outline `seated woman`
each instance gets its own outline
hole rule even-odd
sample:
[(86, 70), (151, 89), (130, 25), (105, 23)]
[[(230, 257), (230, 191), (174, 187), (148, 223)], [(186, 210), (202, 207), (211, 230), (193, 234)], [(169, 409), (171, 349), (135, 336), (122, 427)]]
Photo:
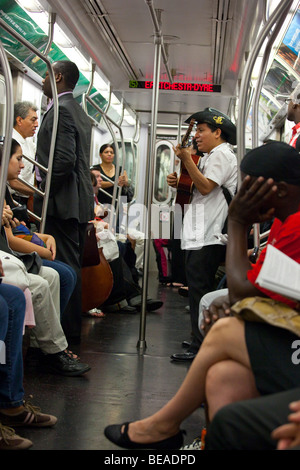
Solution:
[[(56, 254), (56, 245), (55, 240), (51, 235), (36, 233), (29, 233), (25, 224), (14, 218), (14, 227), (12, 230), (11, 226), (5, 227), (6, 236), (9, 246), (13, 251), (21, 253), (29, 253), (36, 251), (43, 260), (43, 266), (47, 266), (56, 270), (60, 277), (60, 311), (62, 316), (71, 295), (74, 289), (76, 281), (76, 273), (68, 264), (55, 260)], [(12, 139), (12, 143), (9, 163), (8, 168), (8, 179), (13, 178), (17, 178), (24, 166), (22, 159), (22, 151), (21, 147), (16, 140)], [(4, 211), (13, 209), (15, 206), (7, 187), (6, 192), (6, 199)], [(0, 145), (0, 162), (2, 157), (2, 148)], [(17, 236), (12, 232), (17, 231)]]
[[(148, 418), (128, 423), (108, 426), (105, 430), (105, 436), (120, 447), (129, 448), (174, 449), (182, 446), (183, 438), (179, 425), (205, 401), (208, 405), (208, 416), (211, 421), (217, 411), (229, 403), (287, 390), (299, 386), (300, 368), (291, 361), (291, 344), (300, 337), (293, 332), (270, 324), (244, 320), (237, 317), (230, 316), (216, 321), (207, 334), (181, 386), (173, 398), (162, 408)], [(245, 177), (238, 193), (230, 205), (228, 221), (228, 240), (226, 260), (226, 269), (231, 309), (236, 309), (236, 302), (249, 297), (270, 297), (276, 301), (280, 300), (295, 309), (299, 306), (297, 302), (261, 288), (255, 281), (264, 259), (264, 250), (255, 266), (250, 264), (247, 251), (247, 230), (249, 225), (260, 223), (275, 217), (268, 242), (298, 262), (300, 262), (300, 154), (289, 145), (277, 142), (273, 142), (253, 150), (246, 155), (241, 164), (241, 170)]]

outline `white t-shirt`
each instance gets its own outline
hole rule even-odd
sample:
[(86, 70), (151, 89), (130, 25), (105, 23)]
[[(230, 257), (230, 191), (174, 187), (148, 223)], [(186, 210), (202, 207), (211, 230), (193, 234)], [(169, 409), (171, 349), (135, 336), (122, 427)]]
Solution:
[[(21, 145), (23, 155), (27, 156), (30, 158), (35, 159), (36, 147), (33, 141), (33, 138), (31, 137), (24, 139), (14, 128), (13, 130), (12, 137)], [(21, 170), (20, 177), (29, 183), (34, 185), (34, 179), (33, 164), (24, 158), (23, 157), (24, 168)], [(19, 194), (24, 197), (29, 197), (25, 195), (17, 192), (15, 194)]]
[(199, 168), (205, 177), (213, 181), (218, 185), (208, 195), (203, 195), (194, 187), (191, 203), (187, 206), (187, 210), (184, 217), (182, 233), (181, 244), (181, 249), (199, 249), (206, 245), (223, 244), (216, 236), (221, 233), (228, 213), (228, 205), (222, 190), (221, 185), (225, 186), (233, 196), (235, 192), (237, 184), (237, 160), (228, 143), (223, 143), (213, 149), (210, 153), (203, 156), (200, 161)]

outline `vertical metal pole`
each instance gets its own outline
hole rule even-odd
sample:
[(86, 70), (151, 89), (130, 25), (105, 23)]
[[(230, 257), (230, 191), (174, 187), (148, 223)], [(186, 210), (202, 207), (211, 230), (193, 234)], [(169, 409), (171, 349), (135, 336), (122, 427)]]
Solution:
[(152, 104), (151, 123), (151, 140), (145, 178), (145, 205), (147, 209), (147, 218), (145, 236), (145, 245), (143, 263), (142, 300), (142, 304), (140, 320), (140, 325), (139, 338), (137, 346), (142, 351), (146, 346), (145, 336), (146, 326), (146, 311), (148, 282), (149, 260), (151, 237), (151, 208), (153, 189), (153, 183), (155, 159), (155, 149), (156, 135), (159, 85), (160, 66), (161, 58), (161, 37), (156, 36), (155, 41), (154, 75), (153, 80)]
[[(42, 53), (16, 31), (14, 30), (0, 18), (0, 26), (4, 29), (22, 44), (44, 61), (46, 63), (49, 75), (53, 98), (53, 108), (54, 112), (53, 123), (53, 127), (49, 152), (48, 168), (44, 168), (44, 170), (47, 174), (45, 190), (43, 197), (44, 197), (39, 231), (43, 234), (45, 223), (45, 219), (49, 197), (50, 186), (51, 182), (51, 177), (54, 153), (56, 139), (58, 120), (58, 104), (57, 91), (55, 77), (50, 60)], [(49, 23), (49, 40), (46, 49), (48, 49), (52, 36), (53, 38), (54, 17), (52, 14)]]
[(5, 136), (1, 166), (0, 181), (0, 201), (1, 217), (4, 203), (7, 179), (7, 173), (10, 156), (12, 136), (13, 122), (13, 88), (12, 77), (8, 60), (3, 46), (0, 40), (0, 62), (2, 65), (5, 80), (6, 94), (6, 107), (7, 111), (6, 114), (5, 131)]
[(273, 26), (291, 6), (293, 0), (282, 0), (262, 30), (255, 43), (252, 49), (244, 71), (241, 83), (241, 87), (239, 105), (239, 112), (237, 126), (237, 154), (238, 164), (240, 164), (245, 152), (245, 138), (246, 116), (247, 102), (249, 86), (251, 75), (256, 59), (263, 44)]
[(259, 100), (264, 78), (265, 78), (265, 73), (268, 63), (269, 58), (272, 48), (272, 46), (276, 38), (279, 33), (283, 23), (287, 15), (292, 2), (288, 0), (284, 10), (282, 11), (281, 15), (274, 28), (271, 34), (265, 49), (264, 51), (261, 68), (259, 74), (259, 78), (256, 84), (253, 99), (253, 111), (252, 140), (252, 144), (253, 148), (258, 147), (258, 122), (259, 104)]
[[(288, 1), (286, 6), (275, 26), (271, 34), (265, 49), (259, 75), (259, 78), (256, 84), (255, 90), (253, 98), (253, 109), (252, 116), (253, 114), (252, 133), (252, 147), (254, 148), (258, 146), (258, 123), (259, 101), (262, 85), (263, 87), (263, 82), (272, 46), (276, 38), (279, 33), (287, 14), (290, 7), (290, 1)], [(260, 247), (260, 224), (257, 223), (253, 225), (253, 231), (254, 247)]]

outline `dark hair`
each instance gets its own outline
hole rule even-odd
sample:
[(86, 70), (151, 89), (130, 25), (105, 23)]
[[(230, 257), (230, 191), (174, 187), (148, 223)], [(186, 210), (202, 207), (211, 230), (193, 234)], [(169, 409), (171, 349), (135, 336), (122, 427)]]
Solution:
[(53, 66), (53, 70), (57, 73), (61, 73), (62, 74), (64, 78), (65, 84), (73, 90), (75, 87), (79, 79), (79, 71), (77, 65), (73, 62), (65, 60), (61, 61), (54, 62)]
[(90, 173), (92, 185), (94, 188), (97, 184), (97, 180), (95, 175), (92, 171), (91, 169), (90, 172)]
[[(10, 157), (15, 153), (18, 146), (20, 146), (20, 145), (16, 140), (12, 138), (11, 144)], [(0, 143), (0, 164), (2, 163), (3, 149), (3, 143)]]
[(210, 128), (212, 132), (214, 132), (218, 129), (220, 129), (221, 131), (221, 136), (222, 140), (226, 141), (227, 143), (228, 141), (228, 137), (222, 130), (220, 127), (212, 125), (212, 124), (205, 122), (206, 125)]
[(106, 148), (112, 148), (115, 153), (115, 150), (114, 145), (110, 144), (104, 144), (100, 147), (99, 154), (103, 153), (104, 150), (106, 150)]

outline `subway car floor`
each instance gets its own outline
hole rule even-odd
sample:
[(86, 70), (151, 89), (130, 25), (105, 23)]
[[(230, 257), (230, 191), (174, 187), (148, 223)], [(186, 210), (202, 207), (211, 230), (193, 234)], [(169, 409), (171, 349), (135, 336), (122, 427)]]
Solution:
[[(186, 309), (187, 299), (179, 295), (177, 288), (159, 285), (156, 272), (150, 272), (148, 295), (163, 300), (163, 306), (155, 312), (147, 313), (145, 334), (146, 346), (144, 351), (137, 347), (139, 339), (140, 323), (140, 314), (109, 313), (103, 318), (83, 318), (81, 343), (76, 352), (80, 354), (81, 361), (91, 365), (91, 370), (83, 376), (73, 378), (47, 374), (34, 367), (25, 366), (24, 383), (26, 398), (44, 411), (57, 416), (58, 421), (53, 428), (37, 429), (18, 428), (17, 433), (33, 441), (31, 450), (102, 450), (115, 451), (121, 449), (105, 438), (103, 431), (106, 425), (139, 419), (155, 412), (173, 396), (187, 373), (190, 364), (172, 362), (170, 358), (171, 353), (183, 351), (181, 341), (190, 339), (190, 319)], [(185, 444), (191, 443), (196, 436), (200, 435), (205, 422), (204, 409), (200, 408), (193, 415), (184, 421), (181, 428), (186, 430)]]

